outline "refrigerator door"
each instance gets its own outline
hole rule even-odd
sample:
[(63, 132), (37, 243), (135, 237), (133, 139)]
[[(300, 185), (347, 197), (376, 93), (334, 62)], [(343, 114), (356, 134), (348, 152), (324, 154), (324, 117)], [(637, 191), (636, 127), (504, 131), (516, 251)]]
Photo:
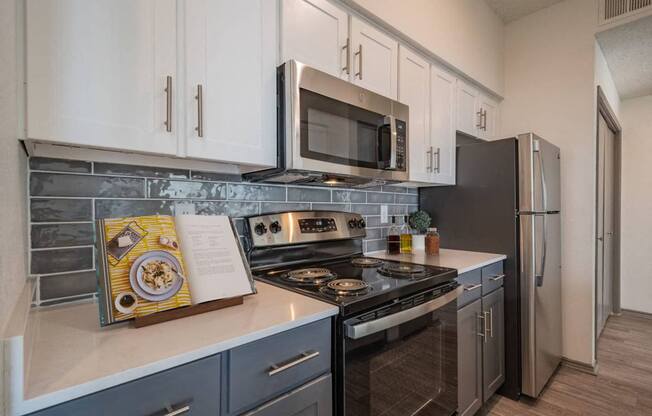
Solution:
[(560, 208), (560, 153), (559, 148), (532, 133), (518, 135), (519, 159), (519, 212), (527, 213), (559, 212)]
[(538, 396), (561, 361), (561, 260), (560, 237), (561, 227), (559, 214), (542, 214), (520, 215), (521, 235), (521, 275), (522, 377), (522, 393), (531, 397)]

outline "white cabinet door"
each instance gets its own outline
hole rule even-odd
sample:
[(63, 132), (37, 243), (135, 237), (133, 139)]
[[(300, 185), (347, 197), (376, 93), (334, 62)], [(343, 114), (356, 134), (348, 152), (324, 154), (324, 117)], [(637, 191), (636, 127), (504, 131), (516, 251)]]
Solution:
[(370, 90), (391, 98), (397, 99), (398, 42), (386, 34), (362, 21), (352, 16), (351, 21), (351, 70), (352, 82)]
[(185, 84), (186, 134), (187, 153), (188, 157), (259, 166), (276, 166), (276, 99), (277, 2), (270, 0), (186, 0), (185, 7), (186, 80)]
[[(27, 137), (33, 139), (102, 148), (165, 154), (177, 154), (178, 115), (172, 107), (176, 102), (175, 94), (179, 84), (176, 71), (177, 55), (176, 0), (27, 0), (26, 5), (26, 25)], [(172, 91), (164, 92), (168, 75), (172, 82)], [(164, 126), (169, 113), (171, 118), (170, 132)]]
[(288, 60), (293, 59), (338, 77), (349, 79), (350, 68), (346, 64), (351, 61), (347, 51), (348, 29), (348, 16), (345, 11), (335, 6), (326, 0), (281, 0), (281, 57), (280, 64)]
[(479, 95), (476, 89), (458, 79), (457, 82), (457, 95), (456, 99), (457, 103), (457, 130), (473, 136), (478, 136), (478, 128), (480, 125), (478, 99)]
[(429, 108), (430, 95), (429, 88), (430, 66), (425, 59), (401, 45), (399, 49), (399, 75), (398, 100), (409, 106), (408, 140), (409, 146), (408, 158), (410, 182), (430, 182), (432, 171), (432, 149), (430, 143), (430, 112)]
[(455, 103), (456, 78), (444, 70), (432, 65), (430, 80), (430, 98), (431, 102), (430, 113), (430, 135), (431, 145), (434, 149), (433, 156), (432, 182), (440, 184), (455, 184), (456, 178), (456, 169), (455, 165), (456, 153)]
[(497, 138), (498, 103), (495, 101), (485, 96), (481, 96), (479, 99), (479, 110), (482, 113), (481, 124), (478, 130), (478, 135), (481, 139), (488, 140), (493, 140)]

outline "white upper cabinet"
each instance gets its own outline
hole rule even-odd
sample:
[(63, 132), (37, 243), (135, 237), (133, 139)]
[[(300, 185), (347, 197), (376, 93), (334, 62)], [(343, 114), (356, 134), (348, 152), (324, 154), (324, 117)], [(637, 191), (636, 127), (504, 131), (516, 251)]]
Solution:
[(498, 130), (497, 126), (498, 112), (498, 103), (490, 98), (485, 96), (481, 96), (479, 102), (479, 111), (481, 115), (481, 122), (478, 128), (478, 135), (481, 139), (488, 140), (492, 140), (497, 139)]
[(276, 75), (277, 3), (269, 0), (185, 0), (185, 71), (186, 75), (184, 100), (186, 114), (185, 133), (188, 157), (259, 166), (276, 166)]
[(335, 6), (326, 0), (281, 0), (281, 59), (279, 64), (288, 60), (293, 59), (320, 70), (348, 80), (350, 71), (346, 63), (350, 61), (348, 46), (348, 14), (343, 10)]
[(394, 99), (397, 98), (398, 64), (398, 43), (395, 39), (357, 18), (351, 16), (351, 81), (362, 87)]
[[(164, 154), (177, 153), (178, 115), (174, 108), (179, 81), (177, 75), (177, 43), (176, 0), (60, 0), (54, 1), (26, 0), (26, 32), (27, 138), (92, 147)], [(171, 89), (164, 91), (170, 79)]]
[(444, 70), (432, 64), (430, 80), (430, 139), (433, 150), (432, 175), (432, 183), (455, 185), (456, 181), (456, 133), (455, 122), (456, 112), (455, 101), (456, 79), (451, 74)]
[(479, 94), (477, 90), (463, 81), (458, 79), (457, 82), (457, 95), (456, 99), (457, 103), (457, 130), (473, 136), (477, 136), (480, 123), (479, 106), (478, 104)]
[(408, 140), (409, 144), (409, 176), (411, 182), (430, 182), (432, 173), (432, 147), (430, 141), (430, 90), (429, 86), (430, 70), (430, 65), (425, 59), (401, 45), (399, 49), (399, 74), (398, 101), (409, 106)]

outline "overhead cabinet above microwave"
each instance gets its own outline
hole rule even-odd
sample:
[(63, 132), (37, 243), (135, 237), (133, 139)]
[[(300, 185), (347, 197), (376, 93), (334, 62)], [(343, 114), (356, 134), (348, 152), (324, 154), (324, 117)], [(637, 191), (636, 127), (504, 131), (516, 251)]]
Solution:
[(94, 148), (166, 155), (263, 167), (276, 166), (276, 121), (275, 117), (278, 13), (276, 1), (261, 0), (57, 0), (26, 0), (27, 73), (27, 137), (32, 140)]

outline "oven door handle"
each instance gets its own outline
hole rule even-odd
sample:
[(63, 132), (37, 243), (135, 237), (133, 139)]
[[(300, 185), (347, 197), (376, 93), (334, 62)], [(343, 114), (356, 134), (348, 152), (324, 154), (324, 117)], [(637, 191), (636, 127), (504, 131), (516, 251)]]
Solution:
[(463, 293), (464, 287), (460, 285), (455, 289), (435, 299), (408, 309), (370, 321), (361, 323), (354, 325), (345, 325), (346, 336), (351, 339), (358, 339), (391, 328), (420, 317), (436, 310), (457, 299)]

